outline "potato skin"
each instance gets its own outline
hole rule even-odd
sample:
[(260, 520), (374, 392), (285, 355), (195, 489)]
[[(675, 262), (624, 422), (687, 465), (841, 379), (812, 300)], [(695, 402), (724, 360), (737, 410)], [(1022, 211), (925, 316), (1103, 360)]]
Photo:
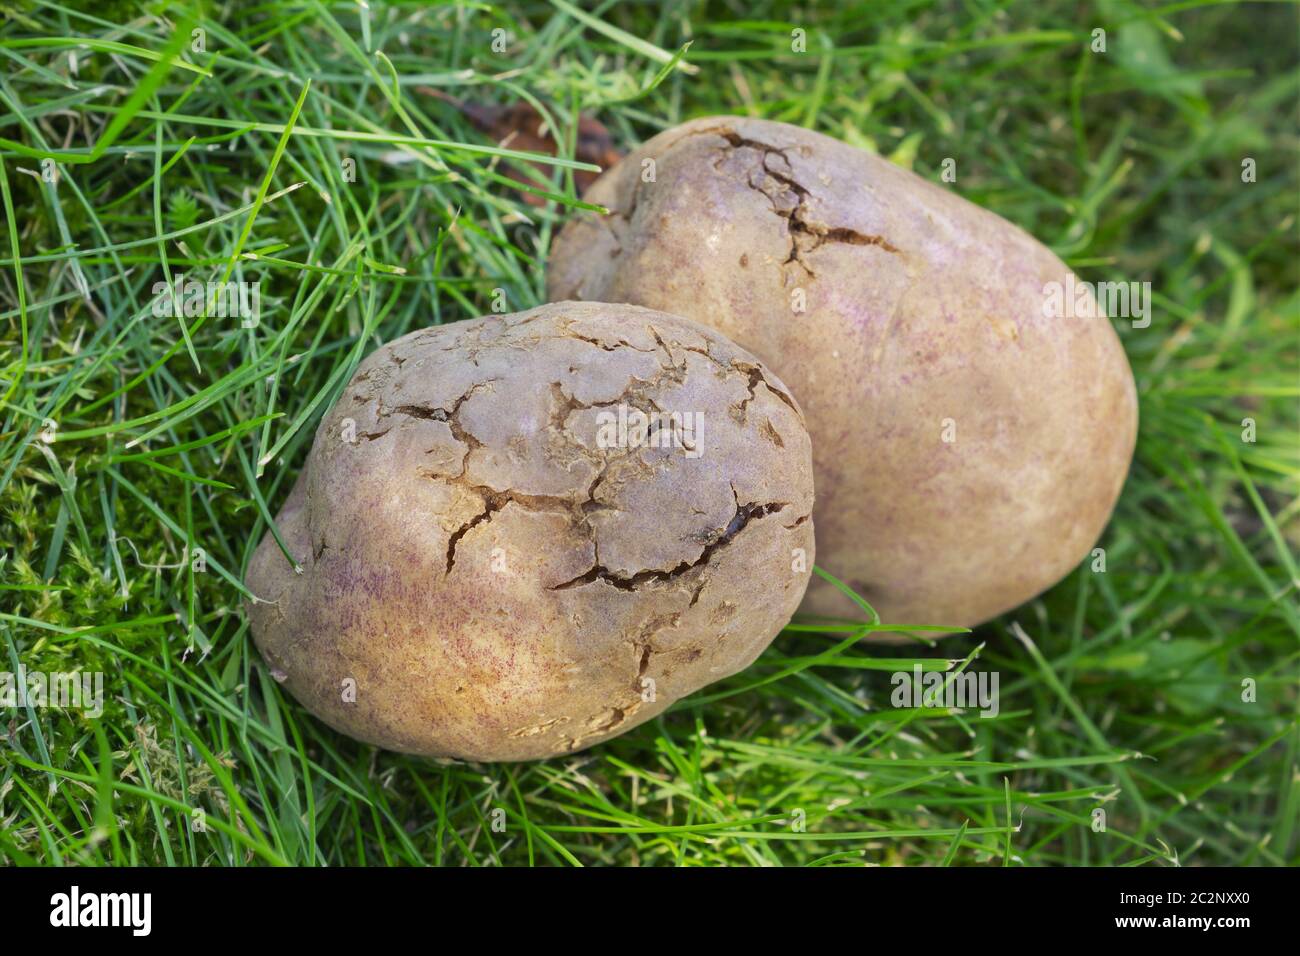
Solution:
[[(512, 315), (486, 317), (411, 333), (370, 354), (318, 428), (312, 451), (276, 523), (302, 570), (296, 573), (268, 532), (251, 560), (246, 583), (260, 600), (246, 607), (255, 640), (274, 675), (313, 713), (343, 733), (391, 750), (477, 761), (525, 760), (570, 753), (615, 736), (658, 714), (680, 697), (748, 666), (788, 621), (802, 598), (813, 562), (811, 450), (801, 411), (775, 375), (716, 332), (681, 318), (625, 305), (559, 303)], [(598, 416), (622, 406), (700, 415), (693, 458), (684, 448), (601, 447)], [(344, 681), (355, 681), (355, 701), (344, 699)]]
[[(1108, 520), (1127, 473), (1136, 438), (1137, 406), (1133, 376), (1119, 340), (1107, 319), (1044, 318), (1044, 284), (1065, 281), (1068, 269), (1055, 255), (1013, 224), (876, 156), (820, 134), (782, 123), (723, 116), (692, 121), (654, 137), (597, 180), (584, 198), (612, 209), (606, 218), (586, 213), (568, 223), (555, 244), (548, 274), (551, 297), (635, 303), (704, 321), (772, 365), (803, 403), (813, 440), (820, 562), (871, 601), (885, 623), (973, 626), (1025, 602), (1063, 577), (1088, 553)], [(812, 581), (802, 610), (825, 615), (856, 615), (854, 604), (824, 581)]]

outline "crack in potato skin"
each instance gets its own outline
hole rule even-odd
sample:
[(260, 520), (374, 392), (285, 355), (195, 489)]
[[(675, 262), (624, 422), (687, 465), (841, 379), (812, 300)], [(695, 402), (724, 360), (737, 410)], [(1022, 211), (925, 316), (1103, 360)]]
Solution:
[[(843, 142), (788, 124), (738, 117), (706, 117), (658, 134), (597, 180), (584, 198), (612, 210), (608, 217), (581, 212), (568, 222), (553, 246), (547, 277), (550, 297), (625, 302), (675, 312), (706, 323), (770, 364), (795, 391), (813, 437), (821, 564), (867, 598), (887, 623), (973, 626), (1021, 604), (1059, 580), (1087, 555), (1105, 527), (1131, 462), (1137, 427), (1136, 389), (1123, 349), (1109, 321), (1061, 321), (1043, 316), (1044, 284), (1065, 281), (1069, 270), (1055, 255), (1020, 229), (942, 187)], [(858, 617), (858, 608), (827, 582), (813, 581), (803, 607), (814, 614)], [(956, 441), (940, 439), (946, 418), (957, 424)], [(648, 160), (654, 160), (655, 181), (643, 181)]]
[(806, 263), (804, 256), (828, 242), (878, 247), (889, 253), (899, 254), (900, 249), (879, 235), (869, 235), (844, 226), (830, 226), (809, 221), (806, 203), (812, 193), (789, 173), (782, 173), (772, 169), (768, 164), (769, 156), (777, 155), (789, 166), (786, 150), (757, 140), (743, 137), (730, 128), (723, 126), (704, 131), (715, 134), (726, 140), (729, 150), (748, 149), (758, 151), (760, 158), (759, 174), (784, 186), (795, 195), (794, 204), (783, 207), (776, 192), (761, 178), (756, 184), (752, 175), (747, 182), (748, 187), (761, 193), (769, 200), (776, 215), (785, 220), (791, 243), (789, 254), (781, 265), (796, 263), (810, 277), (815, 278), (816, 274)]
[[(363, 740), (396, 750), (472, 760), (522, 760), (574, 752), (649, 720), (678, 698), (748, 665), (791, 617), (809, 575), (791, 564), (796, 548), (813, 564), (811, 450), (801, 410), (782, 383), (754, 357), (694, 322), (635, 307), (563, 302), (511, 316), (495, 316), (412, 333), (369, 356), (317, 430), (315, 444), (277, 523), (292, 553), (303, 559), (303, 574), (295, 575), (269, 534), (259, 546), (247, 574), (250, 590), (264, 599), (247, 607), (257, 645), (295, 697), (332, 726)], [(595, 416), (622, 405), (648, 412), (701, 412), (701, 455), (690, 459), (681, 448), (600, 447)], [(344, 679), (356, 681), (356, 702), (339, 699)], [(643, 699), (643, 680), (655, 687), (651, 700)]]
[[(717, 550), (728, 545), (751, 521), (778, 512), (788, 506), (786, 502), (763, 504), (754, 503), (740, 504), (738, 500), (735, 515), (722, 532), (705, 545), (699, 557), (693, 560), (684, 560), (671, 570), (643, 570), (627, 576), (617, 574), (599, 564), (599, 551), (596, 543), (596, 563), (587, 571), (567, 581), (552, 586), (550, 590), (560, 590), (588, 585), (600, 581), (624, 590), (635, 591), (638, 585), (652, 581), (666, 581), (705, 565)], [(698, 603), (698, 592), (692, 596), (693, 603)]]

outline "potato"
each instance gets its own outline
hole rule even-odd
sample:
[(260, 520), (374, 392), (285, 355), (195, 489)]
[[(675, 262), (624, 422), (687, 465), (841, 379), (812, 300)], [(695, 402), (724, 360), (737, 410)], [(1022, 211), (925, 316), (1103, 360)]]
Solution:
[[(871, 601), (886, 623), (973, 626), (1030, 599), (1069, 572), (1098, 540), (1123, 484), (1136, 438), (1136, 393), (1130, 367), (1109, 320), (1045, 317), (1045, 284), (1066, 281), (1068, 270), (1049, 250), (1003, 219), (874, 155), (793, 125), (733, 117), (713, 117), (690, 122), (655, 137), (595, 182), (585, 198), (612, 209), (609, 216), (586, 214), (570, 222), (556, 241), (549, 269), (550, 297), (625, 302), (682, 314), (714, 327), (770, 364), (790, 385), (805, 409), (813, 437), (820, 563)], [(854, 604), (827, 583), (814, 580), (803, 609), (828, 616), (855, 614)]]
[(349, 735), (391, 750), (480, 761), (524, 760), (570, 753), (626, 731), (658, 714), (677, 699), (748, 666), (788, 621), (803, 596), (813, 559), (811, 450), (802, 412), (783, 384), (758, 361), (714, 331), (681, 318), (627, 305), (560, 303), (513, 315), (488, 317), (413, 332), (370, 354), (319, 427), (305, 466), (277, 521), (298, 573), (269, 533), (255, 553), (246, 580), (259, 600), (248, 607), (254, 638), (272, 672), (314, 715)]

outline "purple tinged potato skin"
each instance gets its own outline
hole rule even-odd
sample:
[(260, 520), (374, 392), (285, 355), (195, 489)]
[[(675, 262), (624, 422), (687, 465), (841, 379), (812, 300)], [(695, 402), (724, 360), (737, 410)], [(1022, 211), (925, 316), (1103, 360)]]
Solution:
[[(1136, 386), (1121, 345), (1108, 319), (1044, 317), (1044, 284), (1065, 281), (1069, 270), (1055, 255), (1015, 225), (876, 156), (820, 134), (786, 124), (726, 116), (692, 121), (652, 138), (596, 181), (584, 198), (610, 208), (608, 217), (585, 213), (570, 221), (556, 241), (549, 268), (550, 297), (630, 303), (679, 314), (708, 324), (770, 364), (803, 405), (813, 441), (819, 562), (871, 601), (885, 623), (972, 626), (1023, 603), (1058, 581), (1089, 553), (1109, 518), (1131, 462), (1137, 427)], [(802, 610), (825, 615), (857, 615), (855, 605), (825, 581), (812, 581)]]
[[(259, 599), (247, 606), (253, 636), (274, 677), (314, 714), (343, 733), (391, 750), (476, 761), (514, 761), (568, 754), (615, 736), (658, 714), (680, 697), (749, 666), (788, 621), (803, 597), (813, 560), (811, 447), (801, 411), (777, 377), (717, 332), (681, 318), (625, 305), (559, 303), (512, 315), (487, 317), (410, 333), (370, 354), (321, 423), (305, 465), (276, 522), (301, 571), (297, 574), (269, 532), (253, 555), (246, 584)], [(601, 441), (597, 416), (620, 408), (696, 415), (692, 449)]]

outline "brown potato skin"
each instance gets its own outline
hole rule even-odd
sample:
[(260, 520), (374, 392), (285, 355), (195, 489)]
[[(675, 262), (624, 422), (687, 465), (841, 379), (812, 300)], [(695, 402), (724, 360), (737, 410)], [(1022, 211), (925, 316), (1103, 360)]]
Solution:
[[(624, 305), (559, 303), (512, 315), (486, 317), (411, 333), (370, 354), (320, 425), (304, 468), (276, 523), (302, 571), (296, 573), (268, 532), (251, 560), (246, 583), (259, 600), (246, 607), (254, 638), (274, 677), (314, 714), (343, 733), (391, 750), (477, 761), (527, 760), (575, 752), (649, 720), (679, 698), (750, 665), (788, 621), (803, 597), (813, 560), (811, 449), (801, 411), (774, 374), (716, 332), (682, 318)], [(620, 405), (701, 414), (696, 458), (680, 448), (600, 447), (596, 415)], [(343, 699), (346, 679), (356, 681), (355, 702)]]
[[(707, 323), (769, 363), (791, 387), (806, 411), (813, 440), (820, 564), (870, 600), (885, 623), (972, 626), (1017, 606), (1059, 581), (1088, 553), (1109, 519), (1131, 461), (1138, 419), (1134, 380), (1122, 347), (1108, 319), (1043, 318), (1044, 283), (1065, 281), (1067, 266), (1015, 225), (876, 156), (820, 134), (782, 123), (724, 116), (695, 120), (652, 138), (595, 182), (584, 198), (612, 209), (608, 217), (585, 213), (568, 223), (555, 244), (549, 268), (550, 297), (627, 302), (673, 312)], [(859, 615), (854, 604), (824, 580), (812, 581), (802, 610), (823, 615)], [(944, 419), (954, 420), (956, 441), (943, 442)], [(654, 159), (654, 182), (642, 182), (646, 159)], [(806, 312), (794, 312), (796, 288), (806, 297)]]

